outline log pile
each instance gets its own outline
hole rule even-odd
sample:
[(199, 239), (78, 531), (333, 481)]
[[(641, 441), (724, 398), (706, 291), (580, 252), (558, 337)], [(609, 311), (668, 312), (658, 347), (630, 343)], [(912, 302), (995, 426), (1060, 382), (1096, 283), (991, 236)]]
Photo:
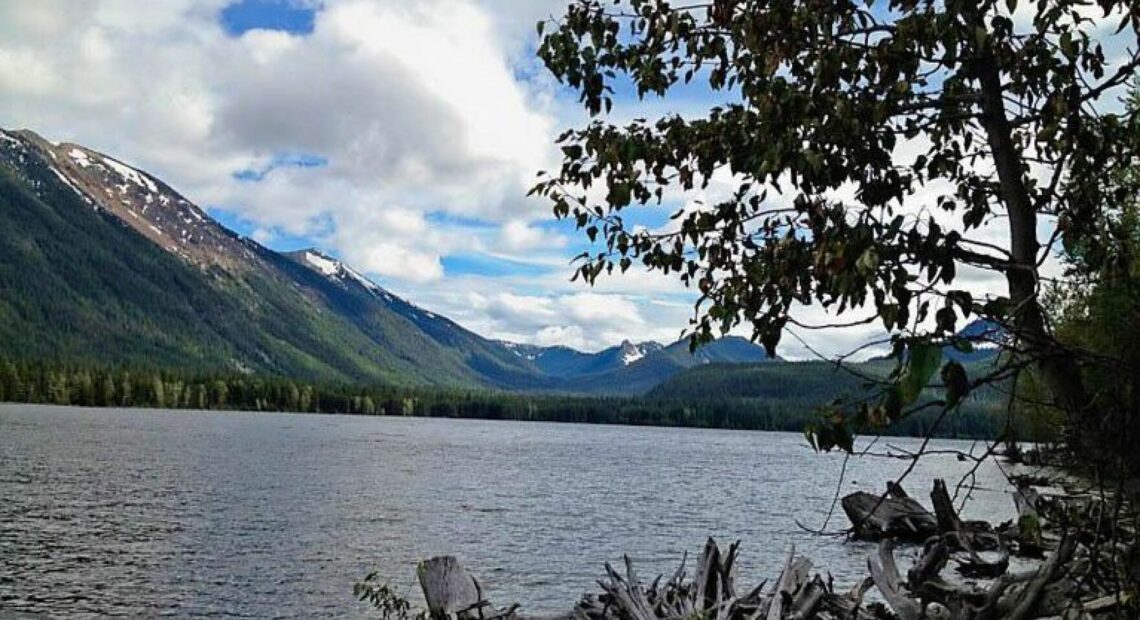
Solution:
[(626, 557), (624, 574), (606, 564), (607, 579), (598, 582), (603, 592), (599, 595), (586, 595), (574, 610), (573, 615), (577, 620), (656, 620), (676, 618), (700, 618), (708, 620), (829, 620), (870, 618), (866, 611), (859, 610), (864, 587), (845, 594), (836, 593), (819, 575), (811, 576), (812, 561), (789, 550), (780, 574), (770, 586), (763, 582), (748, 591), (737, 591), (733, 571), (738, 546), (734, 543), (724, 555), (714, 541), (709, 539), (700, 556), (693, 579), (687, 582), (684, 577), (684, 562), (674, 575), (662, 584), (660, 577), (645, 587), (637, 578), (630, 561)]
[[(724, 553), (713, 539), (708, 540), (699, 556), (691, 579), (686, 578), (686, 559), (667, 581), (661, 575), (646, 585), (638, 577), (628, 556), (621, 571), (606, 563), (600, 593), (587, 595), (568, 613), (542, 620), (1048, 620), (1137, 618), (1135, 603), (1106, 587), (1110, 580), (1094, 574), (1109, 565), (1106, 550), (1084, 535), (1063, 533), (1056, 547), (1035, 570), (1009, 573), (1010, 546), (1006, 536), (1011, 530), (959, 519), (953, 508), (944, 483), (937, 481), (931, 494), (933, 515), (897, 487), (888, 494), (889, 503), (870, 505), (864, 497), (843, 503), (849, 514), (874, 524), (855, 531), (880, 538), (879, 549), (868, 558), (868, 577), (846, 590), (835, 589), (830, 576), (812, 575), (812, 561), (789, 550), (779, 576), (749, 589), (738, 589), (734, 576), (738, 545), (733, 543)], [(477, 581), (465, 573), (455, 558), (441, 557), (421, 563), (419, 577), (429, 609), (425, 616), (462, 620), (538, 620), (519, 613), (517, 605), (501, 610), (487, 602)], [(899, 569), (892, 532), (907, 540), (929, 531), (920, 558), (904, 572)], [(1038, 498), (1022, 496), (1017, 510), (1041, 519)], [(945, 578), (941, 575), (951, 561), (957, 564), (959, 574), (986, 580), (973, 582)], [(873, 586), (882, 602), (864, 600)]]

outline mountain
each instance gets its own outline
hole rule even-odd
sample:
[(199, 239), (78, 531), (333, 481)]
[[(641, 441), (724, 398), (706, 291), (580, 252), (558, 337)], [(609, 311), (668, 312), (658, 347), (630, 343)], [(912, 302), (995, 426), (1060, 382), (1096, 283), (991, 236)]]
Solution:
[(944, 357), (957, 361), (963, 364), (987, 360), (996, 356), (1007, 344), (1009, 337), (1005, 329), (996, 323), (986, 320), (978, 319), (971, 322), (957, 332), (959, 337), (970, 342), (970, 350), (964, 351), (949, 345), (943, 348)]
[(51, 143), (29, 131), (0, 131), (0, 356), (11, 359), (106, 365), (151, 366), (200, 372), (258, 373), (314, 380), (577, 393), (640, 394), (688, 367), (715, 362), (749, 362), (764, 359), (762, 349), (742, 339), (726, 338), (689, 354), (686, 344), (624, 343), (593, 354), (562, 347), (540, 347), (489, 340), (385, 290), (350, 267), (314, 249), (280, 254), (229, 231), (163, 181), (112, 157), (80, 145)]
[[(896, 365), (896, 360), (877, 356), (864, 362), (850, 365), (851, 372), (839, 368), (830, 361), (808, 361), (779, 364), (751, 364), (746, 360), (737, 360), (742, 363), (703, 365), (672, 374), (668, 379), (655, 385), (646, 395), (655, 398), (672, 399), (739, 398), (797, 402), (806, 397), (814, 397), (816, 402), (824, 402), (831, 398), (862, 393), (864, 381), (861, 377), (886, 377)], [(949, 345), (943, 347), (943, 360), (954, 360), (963, 364), (972, 377), (986, 372), (990, 362), (1001, 350), (999, 345), (1006, 337), (1004, 330), (992, 322), (975, 320), (957, 332), (959, 337), (972, 341), (972, 351), (963, 351)]]
[(505, 342), (500, 342), (519, 356), (531, 361), (541, 371), (549, 375), (565, 378), (573, 378), (615, 371), (638, 361), (663, 349), (663, 345), (652, 341), (636, 344), (626, 340), (619, 345), (594, 353), (583, 352), (564, 346), (544, 347), (533, 345)]
[(690, 352), (688, 339), (683, 339), (660, 349), (631, 364), (600, 374), (579, 378), (579, 391), (603, 394), (621, 393), (644, 394), (656, 386), (689, 369), (717, 365), (725, 365), (730, 368), (738, 365), (771, 361), (762, 348), (744, 338), (728, 336), (703, 345), (694, 352)]
[[(837, 368), (833, 363), (822, 361), (802, 361), (779, 364), (713, 364), (696, 367), (677, 374), (653, 388), (648, 395), (654, 398), (687, 400), (709, 398), (733, 398), (762, 399), (772, 401), (811, 401), (817, 404), (824, 402), (835, 396), (857, 394), (864, 382), (856, 375)], [(860, 373), (887, 376), (894, 362), (874, 360), (858, 365)]]
[(735, 365), (770, 361), (763, 349), (743, 337), (728, 336), (702, 346), (690, 353), (688, 339), (683, 339), (666, 346), (653, 342), (634, 344), (629, 341), (593, 354), (581, 352), (564, 347), (539, 347), (528, 345), (504, 343), (518, 355), (535, 363), (545, 372), (563, 378), (563, 383), (557, 391), (576, 393), (640, 395), (686, 369), (711, 364)]
[(71, 144), (54, 145), (29, 132), (4, 132), (0, 134), (0, 321), (0, 354), (14, 358), (161, 366), (199, 370), (255, 372), (311, 379), (420, 385), (513, 387), (542, 384), (542, 373), (504, 348), (443, 319), (417, 312), (417, 308), (360, 279), (346, 277), (271, 251), (228, 230), (161, 181), (98, 152)]

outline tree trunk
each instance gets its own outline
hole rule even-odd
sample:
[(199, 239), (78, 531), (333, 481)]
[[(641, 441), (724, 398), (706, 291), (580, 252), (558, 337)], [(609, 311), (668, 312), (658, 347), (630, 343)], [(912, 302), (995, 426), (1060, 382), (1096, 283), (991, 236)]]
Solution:
[(1053, 397), (1055, 403), (1065, 414), (1078, 447), (1093, 456), (1095, 445), (1094, 437), (1099, 425), (1073, 354), (1058, 343), (1048, 331), (1038, 295), (1039, 276), (1037, 262), (1040, 247), (1037, 238), (1037, 211), (1026, 188), (1024, 163), (1013, 142), (1011, 128), (1003, 105), (1003, 89), (997, 61), (988, 47), (983, 49), (975, 65), (975, 73), (981, 88), (982, 123), (993, 157), (999, 183), (1000, 197), (1006, 208), (1009, 223), (1011, 263), (1005, 271), (1013, 313), (1012, 320), (1013, 332), (1022, 355), (1033, 363)]

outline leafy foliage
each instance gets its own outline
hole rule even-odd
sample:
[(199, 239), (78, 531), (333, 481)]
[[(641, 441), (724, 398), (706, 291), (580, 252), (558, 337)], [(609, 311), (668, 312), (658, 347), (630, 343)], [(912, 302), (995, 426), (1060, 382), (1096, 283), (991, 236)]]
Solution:
[(431, 615), (425, 610), (414, 610), (409, 600), (393, 589), (389, 583), (380, 579), (378, 573), (374, 572), (367, 575), (363, 581), (355, 583), (353, 587), (353, 593), (359, 601), (368, 603), (379, 612), (381, 620), (427, 620)]
[[(1068, 275), (1076, 284), (1071, 286), (1056, 284), (1047, 289), (1046, 304), (1060, 340), (1076, 350), (1086, 352), (1081, 372), (1092, 396), (1107, 413), (1102, 425), (1105, 430), (1106, 445), (1136, 461), (1135, 447), (1139, 431), (1136, 417), (1140, 409), (1140, 198), (1134, 196), (1101, 211), (1099, 220), (1087, 223), (1088, 232), (1067, 248), (1066, 256)], [(1055, 419), (1056, 413), (1041, 405), (1037, 381), (1030, 380), (1021, 391), (1027, 397), (1021, 408), (1030, 418)], [(1140, 160), (1123, 173), (1126, 185), (1140, 182)], [(1140, 91), (1134, 91), (1128, 106), (1134, 110), (1140, 108)]]
[[(1029, 24), (1012, 19), (1019, 2), (969, 1), (816, 2), (793, 0), (718, 0), (676, 7), (662, 0), (579, 0), (558, 20), (538, 25), (544, 37), (538, 54), (555, 77), (578, 92), (593, 121), (560, 135), (563, 164), (531, 190), (549, 199), (556, 216), (572, 219), (601, 250), (583, 255), (576, 275), (588, 282), (639, 262), (649, 269), (675, 275), (701, 293), (692, 327), (694, 345), (743, 324), (772, 353), (800, 307), (818, 304), (836, 314), (863, 310), (851, 323), (879, 322), (895, 335), (900, 368), (879, 409), (830, 411), (831, 426), (846, 428), (852, 415), (862, 422), (898, 418), (935, 373), (933, 349), (952, 341), (959, 319), (974, 316), (1009, 326), (1025, 357), (1038, 363), (1060, 403), (1075, 412), (1088, 406), (1069, 352), (1057, 347), (1039, 309), (1037, 268), (1044, 250), (1037, 236), (1039, 217), (1056, 218), (1059, 239), (1070, 246), (1091, 235), (1088, 226), (1135, 189), (1116, 172), (1129, 166), (1139, 138), (1135, 113), (1102, 113), (1099, 100), (1122, 86), (1140, 64), (1135, 48), (1121, 64), (1108, 63), (1094, 23), (1077, 0), (1042, 0)], [(700, 84), (721, 100), (701, 118), (671, 114), (618, 126), (603, 119), (626, 84), (642, 98)], [(714, 203), (675, 212), (671, 229), (661, 232), (628, 225), (626, 210), (662, 204), (675, 193), (707, 189), (717, 174), (732, 179), (735, 189)], [(956, 279), (963, 267), (1004, 273), (1010, 295), (987, 298)], [(1095, 4), (1129, 38), (1140, 32), (1140, 9), (1131, 1), (1101, 0)], [(961, 365), (947, 365), (941, 373), (950, 383), (945, 404), (955, 405), (975, 386), (1002, 376), (970, 379)], [(1008, 222), (1008, 246), (990, 244), (973, 233), (997, 219)], [(851, 443), (840, 433), (825, 443), (847, 447)]]

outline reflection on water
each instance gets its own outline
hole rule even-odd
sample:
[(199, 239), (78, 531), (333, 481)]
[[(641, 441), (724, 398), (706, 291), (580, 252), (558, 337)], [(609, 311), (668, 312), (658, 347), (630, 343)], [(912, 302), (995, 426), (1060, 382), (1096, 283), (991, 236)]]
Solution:
[[(369, 610), (351, 597), (351, 583), (375, 569), (412, 593), (416, 560), (445, 552), (459, 555), (499, 604), (518, 601), (531, 613), (564, 611), (594, 585), (604, 562), (630, 553), (645, 574), (672, 570), (684, 551), (696, 552), (707, 536), (742, 541), (741, 578), (748, 582), (777, 574), (787, 544), (813, 556), (843, 586), (863, 575), (867, 546), (806, 533), (795, 521), (818, 527), (831, 503), (843, 457), (813, 454), (800, 435), (790, 434), (530, 423), (275, 414), (70, 409), (8, 405), (0, 407), (0, 609), (91, 615), (226, 615), (250, 617), (364, 617)], [(995, 465), (981, 468), (968, 518), (1010, 519), (1013, 508)], [(843, 490), (877, 490), (906, 467), (902, 460), (852, 459)], [(970, 466), (949, 456), (923, 461), (907, 486), (924, 496), (934, 475), (956, 481)], [(940, 442), (939, 447), (971, 448), (968, 442)], [(914, 449), (915, 440), (891, 440), (892, 444)], [(839, 513), (831, 527), (847, 526)]]

